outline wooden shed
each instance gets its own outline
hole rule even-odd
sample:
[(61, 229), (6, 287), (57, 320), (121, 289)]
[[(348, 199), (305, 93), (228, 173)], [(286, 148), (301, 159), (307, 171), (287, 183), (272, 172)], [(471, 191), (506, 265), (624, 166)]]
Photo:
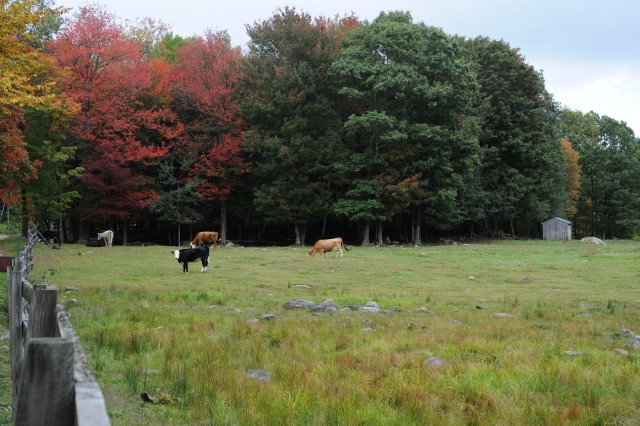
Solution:
[(564, 219), (557, 217), (555, 217), (542, 223), (543, 231), (543, 240), (572, 240), (572, 223)]

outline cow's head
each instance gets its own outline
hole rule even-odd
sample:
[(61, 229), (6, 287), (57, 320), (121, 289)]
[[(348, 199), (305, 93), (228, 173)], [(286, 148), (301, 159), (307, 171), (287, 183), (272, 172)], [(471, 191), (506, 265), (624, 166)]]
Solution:
[(190, 246), (192, 249), (196, 247), (196, 245), (192, 242), (191, 241)]
[(180, 253), (179, 250), (176, 250), (171, 252), (174, 256), (176, 259), (177, 260), (179, 261), (179, 257)]
[(310, 250), (309, 252), (308, 250), (308, 254), (313, 257), (314, 257), (315, 252), (314, 250)]

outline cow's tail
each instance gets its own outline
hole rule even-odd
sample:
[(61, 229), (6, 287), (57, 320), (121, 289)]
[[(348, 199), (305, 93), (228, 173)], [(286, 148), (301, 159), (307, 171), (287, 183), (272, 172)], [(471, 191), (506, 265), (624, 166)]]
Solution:
[(344, 243), (343, 241), (342, 243), (342, 248), (347, 251), (350, 250)]

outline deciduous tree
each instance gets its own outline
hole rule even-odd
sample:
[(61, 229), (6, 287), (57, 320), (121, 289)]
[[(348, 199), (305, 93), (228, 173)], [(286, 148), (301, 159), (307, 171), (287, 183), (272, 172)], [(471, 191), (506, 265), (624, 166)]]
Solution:
[(185, 131), (174, 151), (173, 155), (181, 155), (185, 152), (196, 153), (198, 157), (191, 170), (193, 179), (197, 179), (197, 189), (204, 200), (219, 202), (221, 206), (221, 242), (226, 243), (226, 202), (231, 191), (244, 169), (241, 153), (241, 143), (243, 139), (242, 124), (235, 92), (239, 79), (239, 63), (241, 59), (241, 50), (231, 46), (228, 35), (223, 32), (216, 33), (209, 31), (202, 37), (194, 37), (186, 40), (184, 45), (176, 50), (173, 77), (173, 91), (176, 110), (185, 127)]
[[(338, 213), (346, 214), (345, 205), (362, 206), (347, 215), (354, 220), (358, 218), (378, 221), (377, 241), (382, 244), (381, 220), (390, 219), (401, 211), (412, 210), (414, 219), (412, 231), (414, 243), (420, 244), (420, 222), (441, 228), (455, 225), (459, 219), (458, 194), (465, 176), (472, 171), (477, 147), (476, 128), (471, 109), (477, 88), (470, 68), (464, 60), (458, 42), (441, 30), (421, 23), (415, 24), (410, 14), (403, 12), (381, 13), (371, 24), (364, 24), (346, 37), (340, 58), (331, 66), (331, 76), (347, 110), (343, 131), (351, 154), (342, 168), (353, 183), (334, 207)], [(405, 200), (401, 203), (391, 201), (403, 186)], [(363, 244), (368, 242), (368, 234), (365, 230)], [(376, 191), (362, 189), (377, 187)]]
[(82, 177), (85, 186), (80, 207), (84, 219), (99, 223), (107, 223), (117, 220), (125, 221), (137, 214), (156, 198), (149, 168), (155, 165), (157, 159), (167, 153), (168, 145), (180, 135), (182, 129), (174, 114), (158, 97), (152, 76), (152, 69), (141, 48), (124, 35), (123, 29), (114, 16), (101, 7), (92, 5), (81, 8), (74, 18), (67, 22), (62, 32), (51, 47), (59, 62), (70, 70), (71, 74), (66, 86), (67, 93), (82, 106), (71, 132), (85, 171)]
[(334, 161), (340, 157), (342, 149), (338, 132), (339, 120), (333, 95), (330, 90), (329, 67), (339, 54), (339, 43), (344, 34), (358, 24), (353, 17), (332, 20), (321, 17), (313, 18), (308, 14), (285, 7), (269, 19), (247, 28), (250, 39), (244, 75), (242, 113), (252, 129), (247, 147), (257, 178), (257, 185), (254, 192), (254, 206), (268, 223), (293, 224), (296, 244), (304, 244), (307, 224), (311, 221), (322, 219), (330, 209), (334, 180), (331, 174)]
[(555, 120), (557, 107), (552, 97), (546, 90), (541, 73), (528, 64), (518, 50), (512, 48), (505, 42), (479, 37), (467, 42), (467, 52), (475, 70), (480, 88), (480, 102), (477, 109), (480, 120), (480, 144), (481, 148), (479, 181), (473, 185), (481, 187), (486, 200), (483, 226), (495, 235), (501, 230), (510, 234), (532, 235), (540, 232), (540, 222), (554, 215), (565, 215), (569, 202), (568, 193), (557, 189), (565, 187), (565, 158), (562, 153), (555, 127)]
[(38, 31), (44, 27), (44, 22), (56, 21), (63, 9), (49, 9), (46, 1), (38, 0), (12, 1), (0, 0), (0, 188), (6, 193), (19, 193), (22, 207), (22, 233), (26, 236), (29, 217), (26, 185), (37, 178), (37, 170), (42, 162), (30, 156), (24, 138), (24, 130), (29, 124), (24, 115), (25, 108), (53, 110), (60, 106), (54, 88), (54, 81), (43, 71), (53, 66), (37, 48), (41, 46), (44, 37), (38, 38), (43, 32)]

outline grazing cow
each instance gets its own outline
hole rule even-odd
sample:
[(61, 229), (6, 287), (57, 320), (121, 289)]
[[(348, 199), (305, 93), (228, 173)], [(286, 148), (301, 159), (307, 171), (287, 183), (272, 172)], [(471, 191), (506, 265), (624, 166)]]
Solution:
[(39, 232), (42, 237), (46, 242), (53, 241), (53, 243), (61, 244), (60, 236), (60, 232), (58, 231), (49, 230), (45, 230), (43, 231)]
[(318, 240), (314, 245), (312, 249), (307, 253), (313, 257), (317, 253), (321, 253), (324, 257), (326, 252), (336, 251), (336, 258), (338, 254), (343, 257), (343, 250), (349, 250), (344, 244), (342, 238), (339, 237), (337, 238), (322, 240)]
[(191, 248), (199, 246), (209, 246), (214, 245), (214, 251), (217, 247), (218, 243), (218, 232), (203, 232), (196, 233), (196, 235), (190, 244)]
[(95, 237), (91, 237), (87, 242), (85, 245), (89, 247), (105, 247), (106, 245), (104, 240), (99, 240)]
[(188, 263), (193, 262), (200, 259), (202, 264), (202, 268), (201, 272), (205, 272), (207, 271), (209, 252), (209, 246), (198, 246), (194, 248), (183, 249), (172, 251), (175, 257), (178, 262), (183, 264), (183, 272), (188, 274)]
[(100, 240), (104, 240), (105, 242), (106, 247), (112, 247), (113, 239), (113, 231), (109, 230), (108, 230), (101, 233), (98, 233), (97, 239)]

